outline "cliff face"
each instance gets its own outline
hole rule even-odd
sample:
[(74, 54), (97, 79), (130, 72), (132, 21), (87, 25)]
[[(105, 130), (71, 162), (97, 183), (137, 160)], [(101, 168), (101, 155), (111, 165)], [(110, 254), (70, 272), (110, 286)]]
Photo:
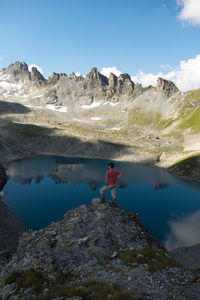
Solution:
[(8, 258), (9, 258), (13, 255), (17, 248), (18, 244), (18, 239), (19, 237), (22, 233), (24, 231), (23, 226), (19, 220), (17, 218), (11, 211), (7, 205), (2, 201), (1, 200), (1, 195), (0, 198), (0, 271), (2, 267), (2, 266)]
[(2, 190), (6, 183), (8, 179), (8, 177), (4, 168), (0, 163), (0, 192)]
[(178, 92), (178, 89), (172, 81), (166, 80), (164, 79), (159, 77), (157, 81), (157, 90), (164, 94), (167, 98), (172, 96), (174, 94)]
[[(200, 285), (197, 281), (198, 276), (191, 272), (183, 269), (175, 262), (167, 251), (150, 236), (139, 220), (138, 216), (124, 211), (118, 207), (113, 208), (109, 202), (102, 202), (98, 199), (93, 199), (89, 206), (84, 205), (71, 210), (65, 215), (64, 220), (51, 224), (50, 226), (39, 231), (28, 231), (20, 238), (18, 250), (2, 271), (0, 285), (0, 295), (8, 299), (35, 299), (37, 294), (39, 299), (52, 299), (60, 296), (65, 297), (80, 296), (76, 299), (107, 299), (108, 293), (112, 299), (136, 299), (172, 299), (187, 300), (200, 290)], [(191, 290), (195, 285), (196, 291)]]

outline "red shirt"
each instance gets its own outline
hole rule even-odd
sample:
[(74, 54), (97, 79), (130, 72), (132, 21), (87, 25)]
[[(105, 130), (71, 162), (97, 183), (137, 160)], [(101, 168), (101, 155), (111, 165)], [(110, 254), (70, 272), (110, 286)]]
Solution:
[(116, 184), (117, 180), (117, 175), (118, 175), (121, 173), (117, 170), (112, 169), (112, 170), (106, 172), (106, 176), (108, 177), (108, 185), (112, 185)]

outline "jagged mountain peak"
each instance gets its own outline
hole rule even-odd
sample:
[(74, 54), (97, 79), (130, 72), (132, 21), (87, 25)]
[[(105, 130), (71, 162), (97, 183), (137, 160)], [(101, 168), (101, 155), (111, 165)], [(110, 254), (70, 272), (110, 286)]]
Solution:
[(45, 81), (45, 79), (41, 73), (40, 73), (36, 67), (32, 67), (31, 70), (30, 74), (31, 76), (31, 80), (36, 81), (41, 81), (39, 82)]
[(17, 80), (18, 82), (20, 79), (20, 78), (25, 76), (28, 77), (29, 75), (28, 65), (24, 62), (22, 62), (16, 61), (16, 62), (11, 64), (6, 68), (3, 69), (3, 73), (13, 77), (13, 79)]
[(112, 73), (110, 73), (109, 78), (109, 88), (113, 88), (117, 86), (118, 77), (114, 74)]
[(127, 80), (131, 81), (131, 78), (129, 74), (127, 73), (123, 73), (119, 75), (118, 80), (122, 80), (123, 81)]
[(8, 67), (3, 70), (7, 70), (11, 69), (15, 70), (13, 69), (17, 70), (15, 69), (26, 71), (28, 71), (28, 65), (24, 62), (16, 61), (15, 63), (11, 63)]
[(96, 67), (94, 67), (91, 69), (91, 73), (98, 73), (98, 71)]
[[(145, 92), (149, 88), (144, 88), (140, 85), (133, 82), (129, 74), (123, 73), (118, 76), (110, 72), (109, 78), (99, 72), (97, 68), (93, 67), (86, 77), (80, 76), (76, 76), (76, 73), (74, 72), (68, 76), (63, 73), (54, 73), (46, 80), (35, 66), (32, 66), (31, 70), (26, 63), (17, 61), (1, 71), (0, 80), (4, 81), (1, 85), (2, 96), (7, 98), (13, 95), (21, 95), (25, 94), (25, 97), (37, 94), (40, 88), (40, 94), (44, 95), (43, 100), (44, 102), (59, 105), (63, 104), (71, 106), (71, 102), (77, 101), (84, 105), (88, 105), (89, 101), (98, 101), (103, 100), (115, 102), (134, 99)], [(159, 77), (157, 87), (158, 94), (162, 94), (164, 98), (172, 97), (171, 96), (178, 91), (178, 90), (174, 83)]]
[(96, 67), (93, 67), (91, 71), (86, 75), (86, 78), (93, 82), (94, 84), (95, 82), (99, 83), (104, 86), (107, 85), (108, 85), (108, 78), (99, 72), (98, 71)]
[(65, 73), (59, 73), (53, 72), (51, 77), (50, 75), (47, 80), (47, 82), (52, 83), (57, 83), (60, 78), (63, 77), (67, 77), (67, 74)]
[(25, 62), (21, 62), (17, 61), (16, 62), (11, 64), (6, 68), (3, 69), (3, 74), (7, 75), (7, 79), (11, 82), (21, 82), (19, 83), (28, 82), (32, 82), (38, 84), (39, 84), (46, 80), (45, 79), (41, 73), (39, 72), (37, 68), (33, 66), (30, 71), (28, 66)]
[(161, 92), (167, 97), (171, 97), (174, 93), (178, 92), (179, 90), (173, 82), (169, 80), (164, 79), (160, 77), (159, 77), (157, 81), (157, 90)]

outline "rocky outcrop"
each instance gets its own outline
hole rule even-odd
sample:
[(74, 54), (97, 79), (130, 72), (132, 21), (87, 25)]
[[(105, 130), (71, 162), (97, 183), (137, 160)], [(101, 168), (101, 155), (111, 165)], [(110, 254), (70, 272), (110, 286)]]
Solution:
[(112, 73), (110, 73), (109, 80), (109, 85), (107, 91), (107, 96), (106, 94), (108, 101), (110, 97), (111, 99), (116, 92), (117, 88), (118, 77)]
[(10, 82), (17, 83), (21, 83), (25, 84), (30, 83), (37, 85), (41, 85), (45, 80), (45, 79), (36, 67), (32, 67), (31, 71), (29, 71), (28, 66), (24, 61), (23, 63), (18, 61), (14, 63), (9, 65), (8, 68), (4, 68), (3, 70), (3, 74), (6, 75), (7, 75), (7, 80)]
[(167, 80), (164, 79), (159, 77), (157, 81), (157, 90), (167, 97), (167, 98), (172, 96), (175, 93), (179, 91), (175, 84), (171, 81)]
[(57, 73), (53, 72), (52, 76), (47, 79), (45, 83), (47, 84), (45, 85), (54, 85), (58, 82), (60, 78), (64, 76), (65, 77), (66, 77), (68, 76), (64, 73)]
[(200, 244), (197, 244), (192, 246), (186, 247), (182, 247), (176, 248), (170, 251), (171, 255), (184, 267), (190, 269), (199, 270), (200, 268), (200, 254), (199, 256), (200, 250)]
[(102, 86), (107, 86), (108, 84), (108, 78), (100, 73), (98, 71), (96, 67), (95, 67), (93, 68), (92, 68), (91, 72), (90, 72), (86, 75), (86, 79), (90, 79), (88, 80), (95, 85), (96, 84)]
[(117, 86), (118, 78), (117, 76), (112, 73), (110, 73), (109, 80), (109, 88), (115, 90)]
[(30, 73), (28, 69), (28, 65), (24, 62), (20, 62), (18, 61), (14, 63), (9, 65), (8, 67), (3, 69), (3, 73), (9, 77), (9, 81), (18, 82), (26, 81), (30, 81)]
[(2, 266), (6, 261), (8, 259), (13, 255), (17, 248), (18, 243), (18, 239), (24, 230), (22, 224), (17, 218), (11, 211), (7, 205), (2, 201), (2, 195), (0, 195), (0, 272)]
[(6, 183), (8, 179), (8, 176), (7, 176), (5, 168), (0, 164), (0, 192), (2, 190)]
[(31, 70), (30, 75), (31, 81), (35, 82), (40, 84), (45, 81), (45, 79), (42, 75), (38, 70), (36, 67), (32, 67)]
[(124, 93), (128, 93), (129, 95), (133, 92), (134, 88), (134, 83), (132, 81), (130, 76), (128, 75), (130, 74), (125, 73), (124, 74), (120, 74), (118, 78), (118, 84), (117, 89), (119, 94)]
[[(200, 291), (200, 284), (197, 283), (199, 276), (178, 266), (167, 251), (153, 238), (149, 234), (139, 220), (138, 216), (124, 211), (119, 207), (114, 207), (108, 202), (103, 202), (99, 199), (93, 199), (90, 205), (83, 205), (73, 209), (66, 214), (63, 220), (52, 224), (48, 227), (37, 231), (28, 231), (20, 238), (18, 250), (2, 271), (0, 282), (0, 295), (6, 299), (35, 299), (38, 293), (38, 299), (52, 299), (59, 296), (66, 297), (78, 296), (84, 300), (87, 292), (87, 299), (105, 299), (109, 293), (111, 299), (126, 299), (136, 299), (134, 298), (161, 300), (171, 299), (188, 300), (193, 298), (187, 296), (187, 289), (193, 297)], [(191, 290), (195, 283), (195, 292)]]

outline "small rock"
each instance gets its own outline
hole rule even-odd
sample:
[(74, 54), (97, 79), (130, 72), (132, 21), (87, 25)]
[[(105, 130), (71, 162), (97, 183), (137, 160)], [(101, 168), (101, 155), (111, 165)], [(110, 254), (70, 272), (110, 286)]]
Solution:
[(115, 258), (118, 254), (117, 250), (116, 252), (115, 250), (111, 256), (111, 258)]
[(139, 254), (138, 253), (137, 258), (144, 258), (144, 255), (143, 254)]
[(100, 204), (104, 202), (99, 198), (93, 198), (91, 201), (91, 205), (95, 206)]
[(135, 250), (138, 251), (143, 251), (144, 249), (144, 247), (143, 247), (139, 245), (140, 246), (137, 246)]

